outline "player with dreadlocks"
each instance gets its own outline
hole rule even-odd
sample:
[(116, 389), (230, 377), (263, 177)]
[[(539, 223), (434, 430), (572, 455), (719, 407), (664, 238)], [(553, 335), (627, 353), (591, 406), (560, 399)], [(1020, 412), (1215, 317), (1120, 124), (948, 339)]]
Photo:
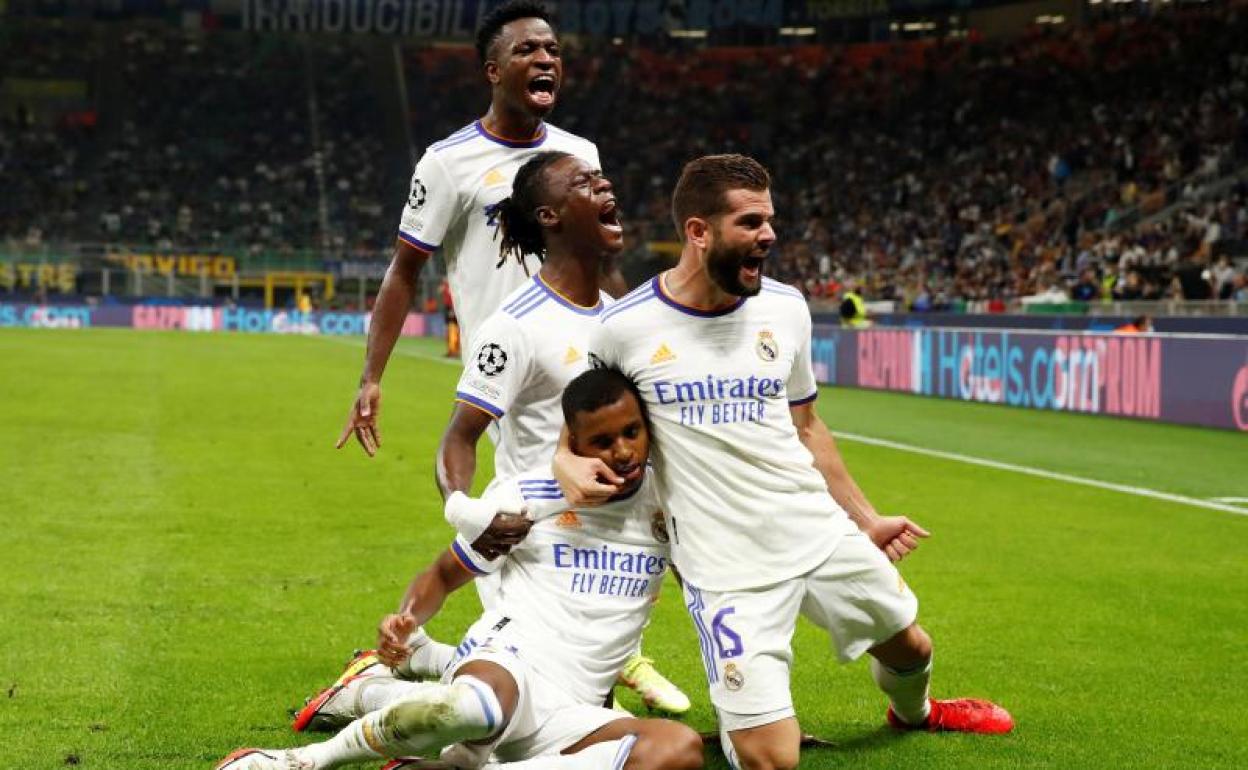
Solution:
[(538, 272), (501, 302), (501, 308), (483, 322), (476, 336), (476, 355), (467, 362), (456, 391), (456, 406), (437, 452), (436, 479), (446, 503), (447, 520), (472, 543), (492, 522), (495, 511), (471, 507), (468, 496), (476, 468), (476, 444), (489, 425), (497, 420), (498, 438), (495, 454), (495, 478), (508, 478), (549, 462), (555, 453), (561, 428), (560, 395), (569, 381), (587, 368), (586, 344), (600, 314), (610, 299), (600, 288), (601, 264), (622, 249), (622, 233), (611, 183), (591, 164), (566, 152), (541, 152), (525, 163), (517, 173), (511, 196), (499, 204), (503, 258), (520, 260), (529, 255), (542, 263)]

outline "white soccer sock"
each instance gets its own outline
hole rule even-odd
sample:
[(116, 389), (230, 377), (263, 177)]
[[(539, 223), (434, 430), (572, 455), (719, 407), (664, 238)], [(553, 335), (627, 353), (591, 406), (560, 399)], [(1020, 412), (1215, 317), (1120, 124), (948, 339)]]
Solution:
[(898, 718), (910, 725), (918, 725), (923, 723), (930, 713), (929, 686), (932, 664), (931, 658), (920, 667), (906, 671), (898, 672), (884, 665), (872, 656), (870, 663), (872, 674), (878, 686), (889, 698), (894, 712)]
[(427, 635), (423, 629), (417, 629), (408, 640), (408, 645), (413, 648), (413, 653), (394, 670), (397, 676), (405, 679), (440, 678), (455, 656), (456, 647), (436, 641)]
[(549, 755), (511, 763), (490, 763), (483, 766), (481, 770), (613, 770), (623, 767), (637, 739), (637, 735), (630, 735), (621, 739), (595, 744), (573, 754)]
[(469, 676), (460, 676), (452, 684), (408, 683), (408, 695), (353, 722), (328, 741), (299, 749), (300, 758), (312, 761), (317, 770), (384, 757), (399, 757), (431, 750), (461, 741), (486, 738), (502, 727), (502, 708), (493, 691), (481, 681)]
[(424, 688), (441, 686), (437, 683), (421, 682), (413, 682), (400, 679), (376, 677), (361, 681), (354, 706), (355, 712), (361, 716), (382, 709), (391, 704), (413, 696)]

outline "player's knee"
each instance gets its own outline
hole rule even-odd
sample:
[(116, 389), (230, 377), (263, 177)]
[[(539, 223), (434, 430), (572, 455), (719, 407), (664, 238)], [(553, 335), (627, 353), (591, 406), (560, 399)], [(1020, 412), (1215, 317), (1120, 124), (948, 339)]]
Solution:
[(664, 720), (653, 729), (640, 732), (625, 767), (629, 770), (700, 770), (703, 766), (703, 744), (700, 735), (686, 725)]
[(922, 627), (915, 623), (906, 630), (908, 647), (918, 662), (929, 660), (932, 656), (933, 650), (933, 643), (931, 638)]
[(402, 741), (421, 735), (435, 735), (449, 743), (487, 737), (500, 726), (501, 712), (496, 698), (480, 696), (470, 684), (456, 682), (446, 686), (436, 695), (425, 695), (396, 702), (382, 715), (382, 729), (395, 739)]
[(798, 767), (800, 750), (799, 745), (790, 745), (786, 742), (782, 745), (758, 743), (745, 746), (736, 746), (737, 758), (742, 770), (793, 770)]

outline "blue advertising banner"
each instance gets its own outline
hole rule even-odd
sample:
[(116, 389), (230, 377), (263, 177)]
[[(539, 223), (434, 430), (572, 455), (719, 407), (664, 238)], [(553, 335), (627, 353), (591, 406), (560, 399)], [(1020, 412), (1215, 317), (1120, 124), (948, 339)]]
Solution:
[(1028, 408), (1078, 412), (1242, 430), (1248, 430), (1248, 337), (1186, 335), (1128, 335), (1016, 330), (976, 330), (929, 328), (918, 330), (869, 329), (860, 331), (816, 326), (812, 347), (817, 378), (826, 383)]

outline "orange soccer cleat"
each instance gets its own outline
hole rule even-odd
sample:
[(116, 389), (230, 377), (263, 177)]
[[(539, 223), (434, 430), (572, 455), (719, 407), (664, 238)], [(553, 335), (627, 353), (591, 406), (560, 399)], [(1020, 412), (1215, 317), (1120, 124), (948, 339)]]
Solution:
[(960, 699), (942, 700), (930, 699), (930, 713), (924, 723), (916, 725), (910, 725), (899, 719), (890, 707), (887, 713), (887, 719), (890, 725), (897, 729), (916, 730), (924, 730), (932, 732), (951, 731), (985, 734), (1003, 734), (1013, 731), (1014, 721), (1011, 715), (1003, 708), (989, 701), (978, 699)]

